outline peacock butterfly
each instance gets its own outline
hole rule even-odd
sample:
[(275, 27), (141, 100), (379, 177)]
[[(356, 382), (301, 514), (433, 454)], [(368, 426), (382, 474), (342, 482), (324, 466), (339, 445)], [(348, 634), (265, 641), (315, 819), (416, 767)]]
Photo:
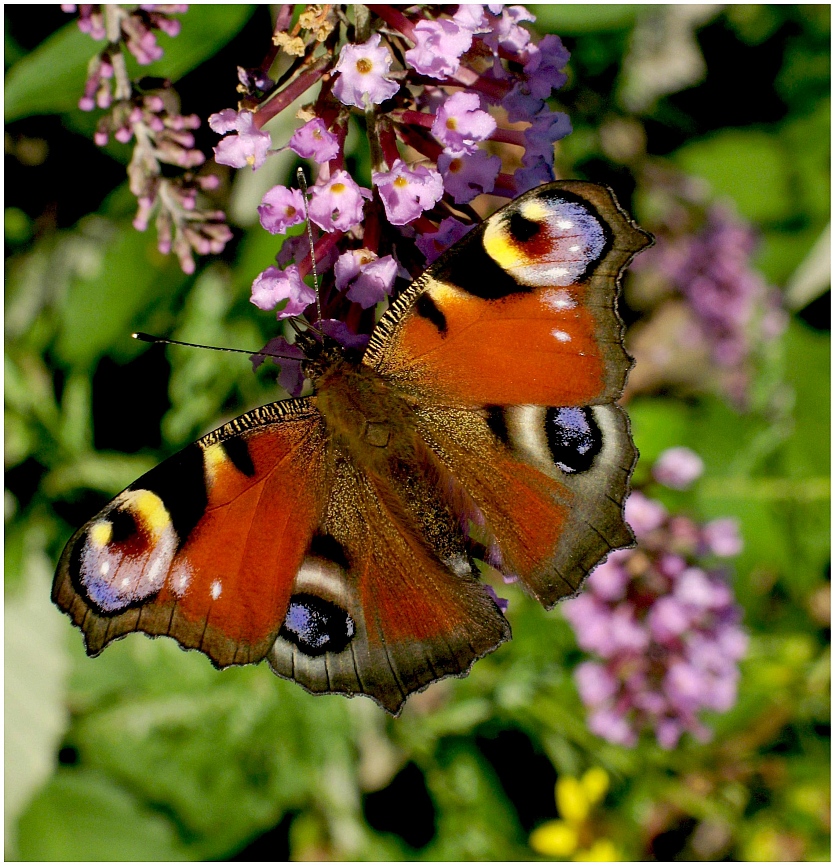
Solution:
[(267, 404), (232, 420), (171, 457), (126, 489), (69, 539), (56, 573), (52, 599), (82, 629), (90, 656), (131, 631), (174, 637), (182, 647), (202, 650), (218, 668), (267, 660), (273, 671), (315, 693), (366, 694), (395, 716), (409, 695), (446, 676), (467, 674), (473, 663), (510, 638), (510, 626), (480, 578), (476, 557), (511, 575), (547, 608), (578, 591), (584, 578), (610, 550), (633, 543), (622, 511), (636, 454), (625, 413), (616, 405), (630, 367), (615, 306), (620, 276), (633, 255), (653, 241), (624, 214), (608, 187), (578, 181), (559, 181), (532, 190), (495, 213), (430, 266), (382, 315), (361, 357), (309, 331), (299, 337), (314, 395)]

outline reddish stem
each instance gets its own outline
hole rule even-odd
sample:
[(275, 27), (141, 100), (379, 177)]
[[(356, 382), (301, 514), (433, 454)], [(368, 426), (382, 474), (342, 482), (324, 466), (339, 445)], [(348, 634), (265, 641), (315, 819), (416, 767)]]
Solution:
[(381, 19), (408, 38), (413, 44), (417, 44), (413, 23), (397, 9), (389, 5), (369, 5), (368, 8)]
[(397, 125), (396, 130), (398, 135), (402, 141), (436, 163), (444, 148), (420, 130), (414, 129), (404, 125)]
[(513, 176), (505, 173), (500, 173), (497, 178), (492, 194), (509, 198), (513, 198), (517, 196), (517, 188)]
[[(387, 121), (381, 124), (380, 137), (380, 141), (384, 158), (390, 170), (396, 160), (400, 158), (400, 154), (397, 147), (395, 131), (391, 123)], [(381, 118), (381, 121), (385, 119)]]
[(524, 148), (526, 145), (524, 138), (524, 132), (520, 130), (512, 130), (497, 128), (489, 137), (490, 140), (519, 146)]
[(407, 124), (415, 125), (428, 128), (431, 128), (435, 118), (435, 115), (426, 112), (422, 112), (411, 110), (406, 110), (396, 113), (392, 113), (393, 118)]
[(256, 109), (253, 120), (256, 128), (260, 128), (279, 113), (320, 79), (326, 69), (333, 63), (334, 59), (331, 55), (324, 55), (313, 63), (281, 91), (273, 95)]
[[(314, 251), (317, 262), (323, 259), (333, 246), (337, 244), (343, 235), (343, 231), (335, 231), (337, 232), (327, 233), (317, 241), (314, 247)], [(313, 271), (309, 252), (297, 265), (300, 275), (303, 278)]]

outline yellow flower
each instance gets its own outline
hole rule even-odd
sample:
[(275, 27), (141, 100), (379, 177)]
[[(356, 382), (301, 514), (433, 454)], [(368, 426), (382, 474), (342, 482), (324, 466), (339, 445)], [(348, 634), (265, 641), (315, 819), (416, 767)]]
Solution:
[(616, 862), (620, 860), (619, 852), (616, 847), (609, 839), (602, 838), (596, 840), (587, 851), (579, 851), (573, 856), (574, 861), (581, 862)]
[(582, 785), (576, 778), (568, 776), (562, 776), (557, 780), (556, 791), (556, 800), (559, 811), (562, 817), (571, 824), (576, 825), (583, 823), (587, 819), (591, 804)]
[(530, 845), (533, 850), (542, 855), (552, 857), (566, 857), (570, 855), (576, 850), (578, 841), (577, 832), (573, 827), (563, 821), (552, 820), (535, 829), (530, 838)]
[(609, 787), (609, 779), (608, 775), (604, 769), (600, 767), (591, 767), (584, 775), (581, 780), (581, 784), (585, 793), (591, 803), (596, 803), (603, 799)]
[(579, 779), (565, 775), (558, 779), (555, 792), (557, 805), (563, 820), (553, 820), (545, 823), (531, 834), (530, 845), (537, 853), (545, 856), (565, 858), (574, 855), (573, 859), (579, 861), (598, 861), (617, 860), (617, 849), (609, 839), (598, 839), (586, 850), (577, 851), (581, 835), (586, 839), (593, 835), (587, 823), (592, 807), (603, 799), (609, 786), (609, 776), (601, 767), (592, 767)]

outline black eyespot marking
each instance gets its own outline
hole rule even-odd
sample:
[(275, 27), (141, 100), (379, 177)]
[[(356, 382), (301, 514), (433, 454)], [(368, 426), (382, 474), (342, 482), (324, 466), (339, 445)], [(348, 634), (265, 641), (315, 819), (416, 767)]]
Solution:
[(519, 284), (486, 251), (483, 244), (484, 223), (468, 233), (454, 248), (454, 255), (447, 254), (434, 265), (430, 271), (430, 275), (443, 282), (448, 283), (476, 297), (488, 300), (499, 299), (510, 295), (531, 292), (530, 288)]
[(516, 210), (511, 216), (508, 222), (509, 232), (515, 240), (521, 242), (526, 242), (537, 235), (541, 231), (541, 227), (538, 222), (528, 219)]
[(415, 309), (417, 313), (428, 320), (435, 326), (442, 336), (446, 335), (447, 329), (447, 322), (444, 314), (433, 300), (428, 292), (424, 292), (418, 298), (415, 304)]
[(510, 440), (503, 408), (499, 406), (486, 406), (487, 416), (486, 420), (489, 428), (502, 443), (508, 445)]
[(280, 636), (292, 643), (304, 654), (313, 657), (319, 656), (327, 652), (338, 653), (345, 649), (355, 635), (355, 623), (349, 614), (333, 603), (308, 593), (298, 593), (291, 598), (286, 617), (280, 632)]
[(128, 540), (136, 535), (138, 528), (135, 518), (130, 511), (121, 509), (115, 509), (106, 515), (112, 527), (111, 542), (117, 544)]
[(310, 555), (325, 559), (334, 563), (345, 571), (349, 571), (349, 562), (343, 546), (331, 535), (317, 533), (313, 536), (310, 546)]
[(255, 468), (251, 457), (249, 453), (247, 444), (243, 437), (238, 436), (224, 441), (220, 443), (223, 450), (226, 455), (238, 471), (248, 477), (252, 477), (255, 473)]
[(173, 527), (181, 546), (205, 513), (208, 502), (202, 449), (196, 444), (192, 444), (151, 470), (130, 486), (132, 490), (149, 490), (157, 495), (162, 501), (171, 519)]
[(545, 429), (548, 445), (553, 459), (558, 468), (567, 473), (578, 473), (588, 471), (591, 467), (603, 444), (601, 431), (594, 419), (591, 408), (587, 407), (553, 407), (547, 409), (546, 416)]

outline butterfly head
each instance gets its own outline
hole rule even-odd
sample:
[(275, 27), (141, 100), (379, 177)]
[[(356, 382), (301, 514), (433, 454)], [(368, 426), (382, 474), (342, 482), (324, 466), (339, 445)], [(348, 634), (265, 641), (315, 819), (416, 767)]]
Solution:
[(304, 358), (301, 363), (301, 368), (305, 377), (311, 380), (314, 384), (325, 376), (332, 368), (349, 363), (358, 363), (362, 353), (355, 349), (343, 347), (337, 340), (322, 332), (310, 329), (301, 333), (297, 334), (296, 343), (304, 352)]

